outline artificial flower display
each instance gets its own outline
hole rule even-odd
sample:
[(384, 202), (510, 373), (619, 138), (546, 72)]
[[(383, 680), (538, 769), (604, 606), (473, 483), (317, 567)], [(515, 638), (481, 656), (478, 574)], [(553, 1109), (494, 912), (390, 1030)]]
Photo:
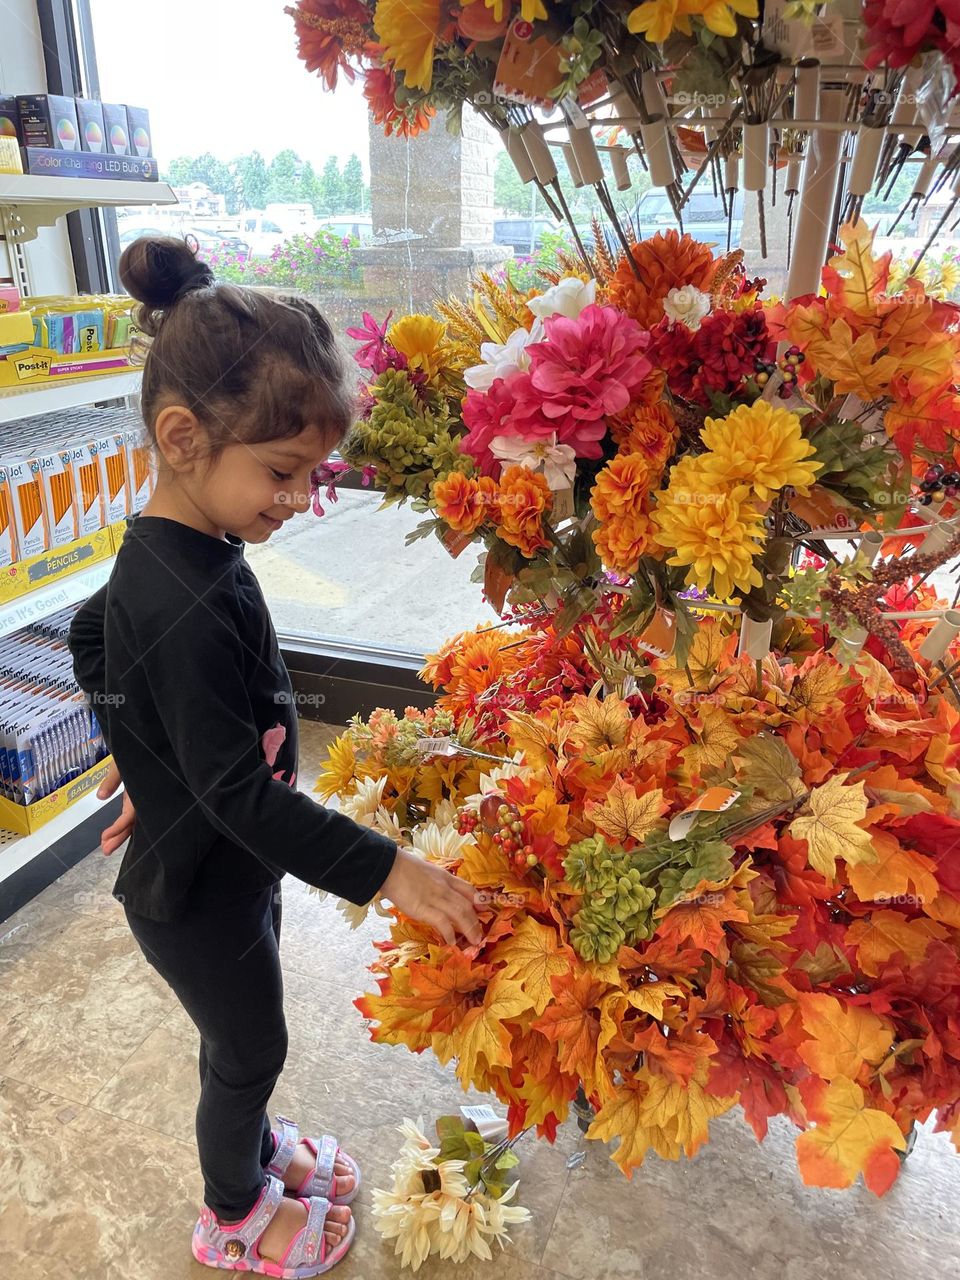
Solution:
[[(903, 294), (889, 294), (889, 255), (876, 256), (863, 223), (842, 229), (843, 247), (824, 271), (824, 295), (787, 304), (765, 304), (760, 281), (745, 276), (738, 252), (715, 257), (705, 245), (671, 231), (636, 244), (631, 253), (651, 288), (640, 289), (623, 256), (614, 261), (600, 236), (589, 281), (571, 259), (540, 289), (525, 293), (482, 276), (471, 306), (453, 299), (439, 305), (437, 316), (411, 315), (380, 324), (370, 316), (355, 330), (358, 361), (368, 374), (364, 413), (342, 449), (345, 460), (374, 472), (388, 502), (409, 502), (426, 517), (410, 538), (436, 536), (456, 556), (472, 541), (482, 550), (476, 576), (495, 608), (560, 609), (564, 627), (592, 611), (611, 574), (624, 579), (628, 600), (621, 623), (640, 634), (661, 609), (672, 614), (679, 656), (694, 633), (688, 591), (704, 592), (760, 623), (787, 609), (794, 553), (837, 530), (889, 532), (927, 502), (914, 483), (939, 458), (944, 475), (953, 472), (950, 426), (960, 419), (960, 399), (953, 387), (958, 356), (955, 306), (929, 297), (917, 280)], [(790, 344), (778, 363), (776, 347)]]
[[(357, 717), (333, 746), (318, 791), (474, 885), (480, 894), (483, 942), (463, 951), (395, 911), (372, 966), (377, 988), (357, 1001), (375, 1040), (452, 1061), (463, 1084), (495, 1095), (507, 1106), (512, 1135), (531, 1127), (550, 1140), (573, 1105), (628, 1177), (647, 1159), (692, 1157), (709, 1138), (710, 1119), (738, 1106), (760, 1140), (775, 1115), (796, 1125), (798, 1171), (807, 1184), (886, 1191), (896, 1178), (916, 1124), (930, 1119), (960, 1147), (960, 691), (954, 623), (926, 579), (959, 552), (960, 461), (951, 417), (960, 350), (957, 311), (912, 280), (901, 296), (891, 292), (889, 266), (861, 225), (845, 229), (818, 296), (769, 306), (734, 254), (717, 258), (682, 236), (651, 237), (638, 256), (662, 264), (657, 289), (643, 298), (598, 241), (589, 282), (571, 262), (532, 295), (481, 278), (472, 303), (442, 302), (435, 325), (370, 320), (355, 332), (368, 381), (366, 409), (344, 456), (374, 472), (389, 501), (410, 501), (427, 517), (414, 536), (438, 536), (452, 555), (482, 545), (479, 576), (501, 619), (448, 639), (420, 673), (438, 697), (430, 709)], [(432, 1245), (429, 1223), (384, 1200), (400, 1251), (412, 1261)], [(690, 351), (704, 332), (725, 335), (705, 371)]]

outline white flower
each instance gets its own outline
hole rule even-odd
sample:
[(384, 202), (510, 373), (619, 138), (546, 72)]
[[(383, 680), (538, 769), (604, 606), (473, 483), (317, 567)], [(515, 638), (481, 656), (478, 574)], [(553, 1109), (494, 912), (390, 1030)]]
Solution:
[(679, 288), (673, 288), (664, 296), (663, 307), (666, 315), (673, 323), (682, 323), (692, 331), (697, 331), (703, 318), (711, 311), (711, 300), (708, 294), (689, 284)]
[(396, 842), (400, 842), (403, 837), (403, 829), (394, 813), (390, 812), (385, 806), (381, 805), (377, 809), (373, 826), (380, 832)]
[(481, 343), (480, 352), (483, 363), (466, 369), (463, 374), (466, 385), (474, 390), (487, 391), (496, 379), (505, 378), (516, 372), (526, 370), (529, 366), (530, 359), (525, 350), (528, 344), (541, 341), (544, 336), (542, 322), (537, 320), (529, 331), (522, 327), (515, 330), (504, 344), (490, 343)]
[(571, 446), (557, 443), (557, 436), (554, 432), (550, 437), (539, 439), (527, 439), (517, 436), (497, 436), (492, 439), (490, 446), (492, 454), (503, 462), (522, 466), (534, 471), (542, 469), (550, 489), (557, 490), (569, 487), (573, 482), (576, 472), (576, 453)]
[(358, 929), (366, 920), (371, 903), (357, 905), (345, 899), (339, 899), (336, 907), (346, 920), (352, 930)]
[(415, 829), (412, 834), (411, 841), (412, 849), (429, 861), (443, 864), (456, 861), (462, 857), (464, 849), (474, 842), (470, 834), (461, 834), (453, 824), (442, 826), (435, 822), (429, 822)]
[(349, 817), (368, 827), (373, 825), (380, 807), (387, 775), (382, 775), (379, 779), (367, 778), (361, 781), (352, 795), (341, 799), (340, 810)]
[(532, 313), (542, 320), (558, 313), (570, 318), (577, 318), (585, 307), (595, 303), (596, 295), (596, 281), (592, 279), (587, 282), (575, 277), (565, 277), (541, 295), (528, 300), (527, 304)]
[(456, 824), (458, 816), (458, 807), (449, 797), (445, 797), (439, 801), (435, 805), (432, 817), (435, 822), (442, 826), (449, 824)]
[(522, 751), (517, 751), (514, 755), (512, 761), (497, 765), (481, 774), (479, 778), (480, 791), (464, 799), (462, 803), (467, 807), (476, 808), (490, 794), (500, 794), (500, 784), (504, 779), (525, 773), (529, 768), (522, 763), (523, 757)]

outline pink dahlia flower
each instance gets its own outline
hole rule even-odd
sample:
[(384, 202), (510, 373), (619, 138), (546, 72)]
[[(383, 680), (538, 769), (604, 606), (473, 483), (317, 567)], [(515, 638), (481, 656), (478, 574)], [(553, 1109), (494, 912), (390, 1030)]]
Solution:
[(497, 378), (486, 391), (470, 390), (463, 403), (462, 417), (470, 432), (459, 441), (462, 450), (474, 457), (483, 474), (498, 476), (502, 465), (490, 450), (491, 441), (498, 436), (518, 436), (524, 439), (546, 439), (553, 436), (558, 427), (541, 412), (542, 397), (533, 390), (528, 372), (519, 371), (505, 378)]
[[(540, 395), (543, 416), (555, 423), (559, 441), (574, 445), (579, 456), (598, 457), (601, 451), (595, 443), (605, 432), (604, 418), (624, 411), (652, 366), (645, 353), (650, 337), (637, 321), (611, 306), (589, 305), (575, 319), (559, 315), (545, 319), (547, 341), (529, 346), (531, 386)], [(591, 448), (589, 452), (577, 445), (578, 439)]]

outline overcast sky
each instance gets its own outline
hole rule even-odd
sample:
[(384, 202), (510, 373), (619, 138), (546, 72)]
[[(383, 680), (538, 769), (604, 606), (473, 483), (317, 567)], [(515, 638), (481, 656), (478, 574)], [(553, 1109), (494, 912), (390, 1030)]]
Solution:
[(342, 161), (355, 151), (367, 172), (368, 150), (366, 109), (358, 81), (352, 86), (342, 81), (335, 95), (328, 94), (317, 76), (309, 74), (297, 57), (293, 21), (283, 12), (285, 0), (158, 0), (150, 5), (129, 0), (91, 0), (102, 99), (145, 107), (150, 111), (155, 153), (162, 166), (176, 155), (210, 152), (225, 161), (256, 148), (269, 160), (281, 149), (291, 148), (319, 169), (331, 153)]

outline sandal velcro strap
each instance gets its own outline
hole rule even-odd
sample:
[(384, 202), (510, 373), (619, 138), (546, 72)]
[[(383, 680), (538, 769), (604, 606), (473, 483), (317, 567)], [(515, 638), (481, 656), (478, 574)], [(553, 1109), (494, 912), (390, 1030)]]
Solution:
[(324, 1226), (330, 1206), (329, 1201), (321, 1197), (310, 1197), (307, 1223), (295, 1241), (295, 1247), (285, 1260), (287, 1266), (308, 1266), (325, 1260), (326, 1248), (326, 1240), (324, 1234)]
[(293, 1158), (299, 1144), (299, 1129), (296, 1123), (284, 1116), (277, 1114), (276, 1119), (280, 1126), (279, 1134), (275, 1131), (277, 1143), (273, 1158), (267, 1168), (268, 1172), (278, 1177), (282, 1178), (286, 1172)]
[(324, 1135), (321, 1139), (316, 1154), (316, 1166), (311, 1185), (310, 1195), (333, 1198), (330, 1193), (334, 1190), (334, 1173), (335, 1161), (339, 1148), (336, 1138), (331, 1135)]
[(284, 1198), (284, 1188), (282, 1182), (268, 1174), (266, 1184), (257, 1203), (246, 1220), (232, 1228), (221, 1228), (213, 1215), (208, 1230), (209, 1244), (223, 1252), (229, 1259), (236, 1260), (246, 1256), (254, 1243), (258, 1241), (275, 1215)]

